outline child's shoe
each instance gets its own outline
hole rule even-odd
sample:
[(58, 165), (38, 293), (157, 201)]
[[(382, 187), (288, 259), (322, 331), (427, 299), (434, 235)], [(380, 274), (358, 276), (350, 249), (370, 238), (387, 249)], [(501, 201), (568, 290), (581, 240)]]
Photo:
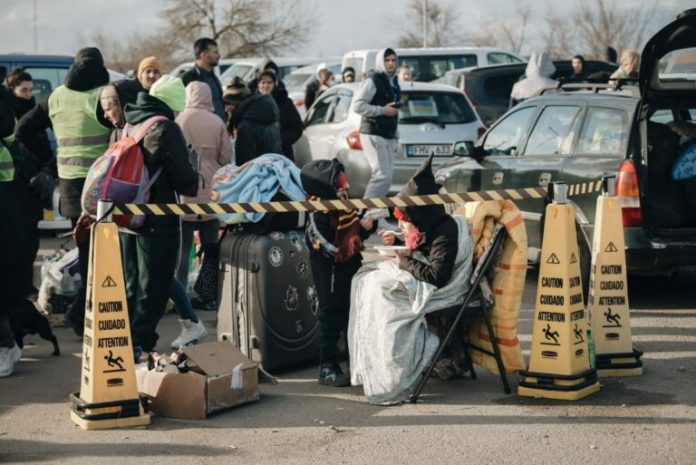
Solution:
[(322, 364), (320, 370), (318, 384), (336, 387), (343, 387), (350, 386), (350, 378), (341, 370), (340, 366), (336, 366), (329, 364)]

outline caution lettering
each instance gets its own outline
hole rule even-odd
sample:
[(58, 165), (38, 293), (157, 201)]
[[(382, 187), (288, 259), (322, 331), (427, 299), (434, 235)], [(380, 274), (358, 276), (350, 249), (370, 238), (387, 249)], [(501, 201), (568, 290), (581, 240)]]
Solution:
[(128, 337), (122, 336), (124, 337), (115, 337), (99, 338), (97, 347), (101, 348), (128, 347), (129, 341)]
[(565, 322), (565, 313), (549, 312), (538, 312), (537, 320), (542, 321), (558, 322), (560, 323)]
[(98, 306), (100, 313), (113, 312), (119, 312), (123, 310), (123, 301), (108, 301), (106, 302), (100, 302)]
[(543, 295), (543, 293), (540, 297), (540, 304), (545, 305), (549, 305), (560, 306), (564, 305), (565, 300), (564, 296), (550, 295)]

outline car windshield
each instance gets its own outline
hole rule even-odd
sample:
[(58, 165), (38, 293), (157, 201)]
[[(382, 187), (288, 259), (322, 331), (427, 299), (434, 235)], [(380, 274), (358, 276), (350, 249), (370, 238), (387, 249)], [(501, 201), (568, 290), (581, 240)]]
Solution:
[(227, 85), (231, 81), (233, 77), (238, 76), (244, 78), (247, 74), (252, 68), (252, 65), (232, 64), (221, 76), (221, 81), (223, 85)]
[(296, 73), (292, 73), (286, 76), (283, 81), (288, 92), (299, 92), (304, 91), (304, 87), (306, 82), (312, 75), (311, 73), (302, 73), (298, 72)]
[(414, 81), (429, 82), (444, 76), (446, 72), (454, 69), (477, 66), (477, 56), (474, 54), (463, 54), (464, 55), (424, 56), (415, 56), (399, 57), (399, 66), (407, 66), (411, 69)]
[(420, 91), (403, 92), (401, 100), (403, 104), (399, 112), (399, 124), (420, 124), (429, 122), (442, 125), (449, 124), (464, 124), (474, 122), (476, 118), (475, 114), (462, 94), (454, 92)]

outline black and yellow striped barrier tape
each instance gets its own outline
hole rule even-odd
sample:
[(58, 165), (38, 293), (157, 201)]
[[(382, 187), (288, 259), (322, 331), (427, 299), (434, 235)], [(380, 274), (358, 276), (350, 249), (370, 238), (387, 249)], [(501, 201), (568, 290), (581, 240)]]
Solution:
[[(447, 194), (361, 199), (337, 200), (277, 201), (269, 202), (235, 203), (163, 204), (115, 204), (113, 214), (122, 214), (154, 216), (208, 215), (242, 213), (275, 213), (362, 209), (436, 205), (441, 204), (456, 204), (474, 201), (507, 199), (512, 200), (539, 199), (547, 197), (547, 188), (541, 187), (509, 189)], [(602, 180), (584, 183), (568, 185), (568, 197), (602, 192)]]

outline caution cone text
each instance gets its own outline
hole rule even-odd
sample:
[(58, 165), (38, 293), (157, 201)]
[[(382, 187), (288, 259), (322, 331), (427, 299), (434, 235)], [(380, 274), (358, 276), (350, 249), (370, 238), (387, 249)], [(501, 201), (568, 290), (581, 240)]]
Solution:
[(632, 347), (632, 343), (625, 254), (621, 207), (618, 197), (607, 195), (602, 195), (597, 198), (596, 216), (592, 252), (592, 264), (588, 303), (588, 308), (596, 349), (596, 365), (599, 376), (636, 376), (642, 374), (641, 352)]
[[(586, 330), (588, 326), (584, 308), (573, 207), (565, 202), (565, 192), (561, 195), (554, 194), (557, 200), (546, 207), (546, 212), (540, 269), (536, 296), (529, 370), (519, 372), (522, 376), (518, 389), (518, 395), (566, 400), (577, 400), (599, 390), (595, 369), (590, 368)], [(561, 183), (556, 189), (567, 187)]]
[(79, 395), (71, 395), (72, 404), (71, 419), (81, 427), (89, 430), (144, 425), (150, 424), (150, 417), (145, 413), (138, 394), (134, 366), (134, 361), (117, 226), (113, 223), (96, 223), (92, 228), (82, 356), (81, 386)]

